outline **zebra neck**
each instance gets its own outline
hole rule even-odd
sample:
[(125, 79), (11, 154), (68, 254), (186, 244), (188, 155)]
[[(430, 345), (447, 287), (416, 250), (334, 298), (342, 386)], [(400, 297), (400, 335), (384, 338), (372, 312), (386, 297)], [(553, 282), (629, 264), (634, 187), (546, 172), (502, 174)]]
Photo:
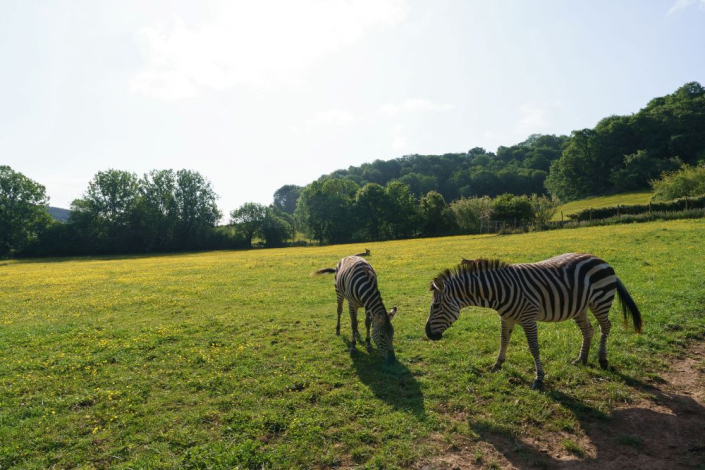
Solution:
[(386, 310), (381, 297), (378, 292), (377, 294), (366, 300), (368, 301), (365, 304), (365, 309), (369, 311), (372, 315), (386, 315)]
[(504, 295), (503, 294), (507, 290), (503, 279), (497, 273), (497, 271), (489, 271), (491, 272), (480, 273), (476, 276), (470, 276), (462, 281), (464, 289), (459, 289), (458, 292), (461, 292), (461, 307), (474, 306), (489, 308), (496, 310), (501, 308)]

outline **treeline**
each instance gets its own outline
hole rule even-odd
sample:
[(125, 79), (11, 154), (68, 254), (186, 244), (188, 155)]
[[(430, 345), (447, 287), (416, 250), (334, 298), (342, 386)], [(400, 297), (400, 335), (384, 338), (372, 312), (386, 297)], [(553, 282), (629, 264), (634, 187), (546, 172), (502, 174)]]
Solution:
[[(688, 83), (669, 95), (651, 100), (645, 108), (630, 116), (611, 116), (600, 121), (595, 128), (573, 131), (570, 136), (532, 135), (525, 142), (509, 147), (500, 146), (495, 153), (476, 147), (465, 153), (437, 155), (411, 155), (389, 161), (376, 161), (325, 175), (305, 187), (286, 185), (277, 190), (270, 206), (250, 202), (230, 212), (229, 225), (217, 226), (222, 216), (216, 205), (217, 197), (209, 182), (196, 171), (155, 170), (140, 177), (133, 173), (115, 170), (97, 173), (82, 198), (73, 201), (67, 224), (53, 222), (47, 211), (48, 200), (44, 187), (6, 166), (0, 166), (0, 256), (16, 255), (31, 256), (198, 250), (251, 247), (255, 240), (266, 246), (284, 246), (301, 232), (323, 244), (474, 232), (490, 220), (518, 227), (543, 224), (558, 199), (567, 201), (593, 195), (646, 188), (664, 172), (682, 187), (699, 187), (701, 162), (705, 162), (705, 89), (697, 82)], [(666, 193), (656, 185), (657, 194)]]
[[(651, 100), (643, 110), (628, 116), (612, 116), (602, 119), (594, 128), (573, 131), (570, 136), (534, 135), (514, 146), (500, 146), (496, 153), (477, 147), (466, 152), (440, 155), (410, 155), (388, 161), (378, 160), (358, 166), (353, 166), (322, 176), (320, 180), (337, 179), (354, 182), (360, 188), (371, 182), (383, 185), (396, 181), (407, 184), (415, 197), (419, 198), (430, 191), (439, 192), (447, 202), (463, 197), (497, 196), (506, 193), (517, 195), (548, 194), (565, 202), (590, 196), (644, 189), (663, 172), (676, 170), (684, 163), (693, 165), (705, 160), (705, 89), (698, 82), (689, 82), (672, 94)], [(288, 201), (291, 214), (293, 204)]]
[(111, 170), (97, 173), (82, 197), (72, 202), (70, 216), (67, 223), (57, 222), (49, 215), (45, 187), (6, 166), (0, 166), (0, 256), (40, 256), (185, 251), (245, 247), (245, 239), (227, 227), (216, 227), (222, 215), (216, 204), (217, 196), (208, 180), (197, 172), (188, 170), (155, 170), (140, 177), (130, 172)]

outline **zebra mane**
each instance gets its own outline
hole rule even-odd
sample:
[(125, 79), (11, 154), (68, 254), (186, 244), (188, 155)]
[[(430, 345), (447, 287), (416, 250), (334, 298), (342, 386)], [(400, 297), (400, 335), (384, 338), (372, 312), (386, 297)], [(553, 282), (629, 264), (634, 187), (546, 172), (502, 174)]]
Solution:
[(476, 274), (488, 272), (504, 268), (509, 266), (509, 264), (498, 259), (480, 259), (470, 260), (464, 259), (457, 267), (444, 270), (435, 278), (440, 281), (447, 281), (460, 274), (465, 273), (471, 273)]

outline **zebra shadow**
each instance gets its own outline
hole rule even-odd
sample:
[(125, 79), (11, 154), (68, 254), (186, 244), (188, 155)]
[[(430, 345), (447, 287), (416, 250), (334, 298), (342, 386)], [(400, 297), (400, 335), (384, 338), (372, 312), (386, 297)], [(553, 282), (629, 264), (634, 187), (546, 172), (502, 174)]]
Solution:
[(485, 423), (470, 423), (470, 427), (511, 465), (519, 469), (555, 468), (566, 469), (602, 468), (609, 469), (644, 468), (698, 468), (705, 465), (705, 447), (702, 431), (705, 420), (705, 407), (690, 396), (666, 391), (623, 374), (617, 373), (629, 387), (651, 394), (651, 400), (645, 403), (616, 409), (606, 413), (574, 397), (559, 391), (547, 391), (546, 395), (571, 412), (579, 423), (581, 432), (576, 434), (553, 433), (552, 437), (540, 440), (518, 437), (501, 428)]
[[(421, 420), (426, 416), (423, 396), (420, 385), (407, 366), (400, 362), (398, 357), (396, 362), (392, 364), (386, 364), (376, 351), (369, 354), (359, 347), (358, 352), (350, 357), (356, 372), (362, 383), (369, 387), (376, 397), (396, 409), (409, 412)], [(348, 351), (350, 347), (350, 340), (344, 338)]]

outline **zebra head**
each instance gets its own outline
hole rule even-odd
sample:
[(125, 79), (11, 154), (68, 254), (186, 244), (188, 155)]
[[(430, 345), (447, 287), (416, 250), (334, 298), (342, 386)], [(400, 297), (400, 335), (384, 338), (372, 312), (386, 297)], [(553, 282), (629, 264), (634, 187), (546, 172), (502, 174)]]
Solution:
[(426, 336), (430, 339), (434, 341), (440, 340), (444, 331), (451, 326), (452, 323), (458, 319), (461, 307), (454, 297), (447, 292), (446, 284), (440, 279), (436, 278), (431, 284), (430, 291), (433, 292), (430, 314), (425, 327)]
[(386, 362), (392, 363), (396, 360), (392, 342), (393, 344), (394, 329), (391, 321), (397, 313), (397, 307), (393, 307), (389, 312), (383, 311), (379, 314), (372, 314), (372, 327), (371, 336), (377, 347), (379, 353), (384, 357)]

